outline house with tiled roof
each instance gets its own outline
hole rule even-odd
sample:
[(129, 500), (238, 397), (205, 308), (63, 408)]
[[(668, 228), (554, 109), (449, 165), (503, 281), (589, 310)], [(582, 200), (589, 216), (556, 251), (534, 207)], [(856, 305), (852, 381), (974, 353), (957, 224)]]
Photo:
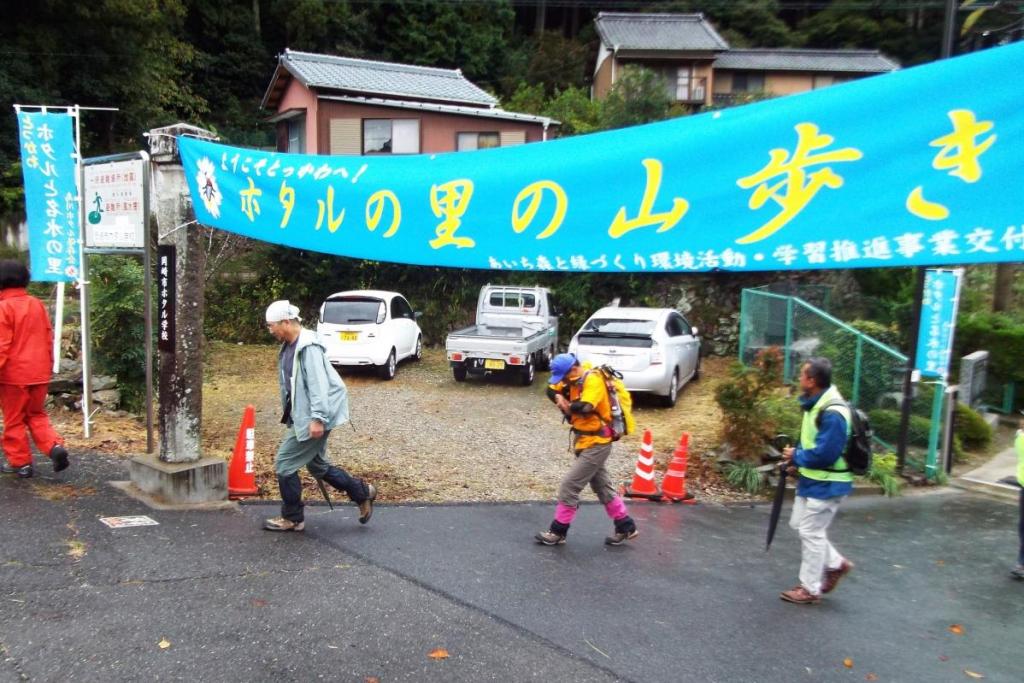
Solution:
[(702, 14), (634, 13), (601, 13), (594, 20), (600, 43), (594, 74), (592, 94), (595, 99), (603, 99), (628, 65), (643, 66), (661, 75), (671, 98), (675, 101), (695, 108), (717, 104), (729, 104), (751, 93), (785, 95), (815, 89), (866, 76), (890, 72), (900, 68), (896, 62), (875, 50), (766, 48), (752, 49), (735, 49), (728, 44)]
[(278, 151), (314, 154), (350, 154), (355, 155), (433, 153), (513, 145), (549, 139), (559, 123), (549, 118), (501, 110), (498, 100), (467, 79), (460, 71), (284, 50), (260, 105), (269, 115), (267, 120), (276, 126)]

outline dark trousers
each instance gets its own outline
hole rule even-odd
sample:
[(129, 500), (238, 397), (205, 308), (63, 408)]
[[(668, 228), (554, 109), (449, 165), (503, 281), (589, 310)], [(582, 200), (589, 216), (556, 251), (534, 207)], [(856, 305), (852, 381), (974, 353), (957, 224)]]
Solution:
[[(278, 475), (278, 481), (282, 499), (282, 517), (296, 523), (304, 520), (304, 504), (301, 497), (302, 491), (300, 476), (297, 471), (287, 475)], [(354, 502), (359, 503), (365, 500), (368, 496), (368, 491), (364, 481), (333, 465), (329, 465), (324, 473), (319, 477), (339, 491), (344, 491)]]
[(305, 466), (314, 478), (321, 479), (339, 491), (343, 491), (357, 504), (367, 499), (369, 493), (365, 481), (350, 475), (345, 471), (329, 463), (325, 457), (329, 430), (320, 438), (298, 442), (290, 429), (288, 434), (279, 447), (275, 461), (275, 465), (282, 501), (282, 517), (296, 523), (304, 520), (301, 481), (298, 473), (300, 468)]

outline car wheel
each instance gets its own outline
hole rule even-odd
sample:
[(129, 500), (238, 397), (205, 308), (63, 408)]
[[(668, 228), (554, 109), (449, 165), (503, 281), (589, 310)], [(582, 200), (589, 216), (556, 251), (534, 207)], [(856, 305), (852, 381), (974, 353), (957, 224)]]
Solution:
[(392, 349), (385, 364), (379, 367), (378, 370), (379, 375), (382, 379), (389, 380), (394, 378), (396, 370), (396, 354), (394, 349)]
[(542, 370), (550, 370), (551, 362), (555, 354), (555, 349), (553, 345), (544, 350), (541, 357), (540, 368)]
[(665, 406), (670, 408), (676, 405), (678, 394), (678, 370), (673, 372), (670, 384), (668, 394), (662, 399)]
[(452, 367), (453, 375), (456, 382), (464, 382), (467, 377), (467, 370), (464, 364), (460, 364)]
[(422, 337), (418, 335), (416, 342), (415, 349), (411, 360), (420, 361), (422, 358)]
[(533, 383), (535, 376), (535, 367), (532, 358), (527, 361), (527, 363), (520, 371), (520, 382), (523, 386), (527, 386)]

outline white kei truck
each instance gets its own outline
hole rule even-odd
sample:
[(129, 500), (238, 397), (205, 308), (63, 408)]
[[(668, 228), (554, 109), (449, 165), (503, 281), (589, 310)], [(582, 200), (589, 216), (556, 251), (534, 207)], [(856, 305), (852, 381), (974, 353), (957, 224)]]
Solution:
[(466, 381), (467, 375), (481, 376), (498, 373), (513, 374), (523, 386), (532, 384), (537, 369), (547, 369), (557, 351), (558, 337), (558, 318), (548, 288), (533, 286), (508, 286), (488, 284), (481, 288), (476, 311), (476, 324), (450, 333), (446, 340), (446, 353), (456, 382)]

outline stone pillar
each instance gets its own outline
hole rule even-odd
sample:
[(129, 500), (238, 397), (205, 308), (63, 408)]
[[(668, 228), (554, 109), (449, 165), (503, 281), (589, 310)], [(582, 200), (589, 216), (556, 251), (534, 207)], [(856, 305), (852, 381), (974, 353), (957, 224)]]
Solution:
[[(152, 179), (152, 205), (157, 229), (159, 246), (172, 245), (175, 250), (175, 280), (173, 324), (172, 349), (162, 344), (159, 356), (159, 455), (134, 457), (130, 467), (132, 484), (162, 503), (176, 504), (205, 503), (224, 500), (227, 496), (227, 463), (220, 457), (203, 458), (201, 450), (202, 403), (202, 357), (205, 255), (197, 225), (177, 145), (177, 136), (183, 134), (209, 139), (216, 137), (210, 132), (185, 123), (149, 130)], [(160, 282), (158, 262), (155, 282)], [(160, 333), (159, 317), (155, 326)]]

